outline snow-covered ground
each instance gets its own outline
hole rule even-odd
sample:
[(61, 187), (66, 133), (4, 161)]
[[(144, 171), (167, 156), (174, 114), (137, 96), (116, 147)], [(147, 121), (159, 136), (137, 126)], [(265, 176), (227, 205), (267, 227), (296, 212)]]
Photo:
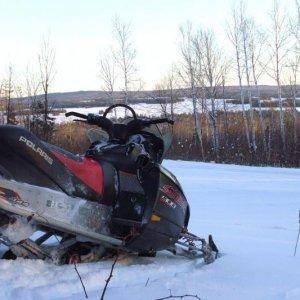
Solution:
[[(176, 161), (166, 161), (165, 166), (175, 173), (182, 184), (191, 205), (190, 230), (195, 233), (206, 236), (211, 232), (214, 236), (215, 240), (224, 256), (210, 265), (204, 265), (200, 262), (172, 256), (166, 253), (161, 253), (155, 258), (147, 258), (127, 257), (118, 262), (108, 289), (106, 299), (154, 299), (168, 296), (171, 288), (173, 295), (196, 294), (201, 298), (209, 300), (218, 299), (290, 299), (300, 299), (300, 248), (297, 257), (293, 256), (298, 227), (298, 211), (300, 207), (300, 169), (261, 168)], [(19, 259), (15, 261), (0, 261), (0, 299), (84, 299), (84, 294), (73, 266), (55, 266), (44, 262)], [(89, 299), (99, 299), (111, 266), (112, 260), (95, 263), (78, 265), (78, 269), (85, 284)]]

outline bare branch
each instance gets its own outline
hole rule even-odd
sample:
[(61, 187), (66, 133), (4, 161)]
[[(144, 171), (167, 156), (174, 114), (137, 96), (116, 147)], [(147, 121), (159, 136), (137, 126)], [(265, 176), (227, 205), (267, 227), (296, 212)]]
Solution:
[(113, 276), (113, 273), (114, 269), (119, 257), (119, 253), (118, 252), (113, 263), (111, 267), (110, 273), (107, 279), (106, 278), (106, 282), (100, 299), (103, 300), (104, 300), (105, 294), (109, 283)]
[(88, 297), (85, 286), (83, 282), (80, 274), (77, 268), (76, 263), (74, 263), (74, 268), (78, 276), (82, 286), (83, 290), (84, 290), (85, 298), (88, 299)]
[(177, 299), (192, 298), (201, 300), (201, 298), (196, 295), (189, 294), (181, 295), (173, 295), (171, 290), (169, 288), (169, 291), (170, 295), (165, 297), (154, 299), (157, 300), (173, 299)]

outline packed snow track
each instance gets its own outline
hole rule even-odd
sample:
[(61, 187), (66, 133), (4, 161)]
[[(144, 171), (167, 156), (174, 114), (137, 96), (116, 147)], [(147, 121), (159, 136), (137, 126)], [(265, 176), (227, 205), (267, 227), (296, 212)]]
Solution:
[[(115, 269), (106, 294), (106, 299), (154, 299), (168, 296), (171, 289), (173, 295), (194, 294), (203, 299), (296, 299), (300, 299), (300, 248), (296, 257), (293, 256), (298, 227), (298, 212), (300, 208), (300, 169), (262, 168), (175, 161), (166, 161), (165, 165), (179, 178), (191, 206), (190, 230), (201, 236), (208, 236), (211, 232), (223, 256), (210, 265), (203, 265), (201, 261), (194, 261), (179, 257), (175, 257), (163, 251), (155, 258), (121, 257)], [(73, 265), (58, 266), (40, 261), (19, 259), (15, 261), (0, 260), (0, 299), (85, 299), (83, 290)], [(76, 265), (85, 285), (89, 299), (99, 299), (112, 265), (112, 259), (96, 263)]]

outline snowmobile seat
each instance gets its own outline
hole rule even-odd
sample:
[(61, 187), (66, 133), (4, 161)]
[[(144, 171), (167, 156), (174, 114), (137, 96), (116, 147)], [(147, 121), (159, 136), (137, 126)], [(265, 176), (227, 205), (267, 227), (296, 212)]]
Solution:
[(54, 152), (58, 152), (62, 154), (70, 159), (78, 162), (79, 160), (80, 162), (82, 157), (79, 155), (75, 155), (75, 154), (71, 152), (54, 145), (44, 142), (43, 143), (47, 149), (48, 148), (52, 153)]

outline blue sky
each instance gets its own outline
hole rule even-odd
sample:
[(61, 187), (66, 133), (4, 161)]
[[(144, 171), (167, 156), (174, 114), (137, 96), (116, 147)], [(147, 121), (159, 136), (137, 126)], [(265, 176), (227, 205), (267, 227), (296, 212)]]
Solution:
[[(4, 76), (7, 68), (10, 63), (14, 66), (17, 77), (20, 81), (28, 64), (34, 65), (40, 45), (41, 39), (50, 32), (51, 40), (56, 50), (56, 68), (57, 74), (53, 83), (52, 91), (66, 91), (99, 89), (100, 85), (98, 65), (100, 51), (105, 52), (112, 42), (111, 25), (113, 17), (117, 14), (121, 19), (132, 22), (133, 37), (137, 51), (137, 62), (138, 68), (147, 88), (152, 88), (157, 81), (167, 72), (172, 62), (176, 62), (178, 55), (178, 49), (177, 45), (179, 25), (189, 20), (198, 25), (204, 26), (214, 29), (222, 47), (227, 51), (230, 46), (226, 38), (225, 23), (234, 1), (230, 0), (150, 0), (146, 1), (130, 0), (125, 1), (119, 0), (84, 0), (0, 0), (0, 78)], [(261, 25), (266, 23), (266, 13), (271, 6), (272, 0), (253, 0), (248, 2), (249, 14), (253, 15)], [(293, 0), (281, 0), (285, 6), (291, 7)]]

